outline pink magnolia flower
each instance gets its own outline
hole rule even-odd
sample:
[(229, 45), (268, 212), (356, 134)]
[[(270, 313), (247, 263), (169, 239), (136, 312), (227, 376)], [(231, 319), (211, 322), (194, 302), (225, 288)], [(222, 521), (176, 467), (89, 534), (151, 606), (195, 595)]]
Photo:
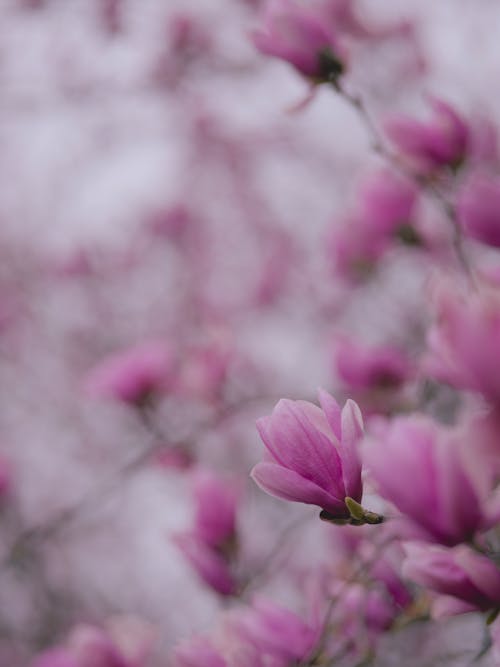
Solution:
[(130, 403), (140, 403), (151, 394), (163, 392), (169, 388), (174, 366), (172, 354), (166, 343), (160, 340), (150, 340), (111, 355), (105, 358), (90, 371), (85, 378), (84, 387), (87, 394), (96, 398), (110, 398)]
[(231, 571), (231, 563), (237, 548), (236, 516), (240, 495), (240, 490), (235, 481), (221, 478), (207, 470), (198, 471), (194, 478), (195, 513), (194, 526), (191, 530), (175, 535), (173, 540), (204, 582), (221, 595), (232, 595), (236, 589), (236, 582)]
[(196, 508), (195, 513), (195, 524), (194, 531), (197, 536), (208, 545), (215, 548), (224, 546), (235, 538), (236, 532), (236, 515), (240, 496), (239, 489), (233, 481), (223, 479), (207, 470), (197, 472), (194, 481), (194, 492)]
[(465, 234), (485, 244), (496, 247), (500, 247), (500, 178), (496, 177), (476, 174), (466, 183), (459, 193), (457, 210), (459, 221)]
[(314, 628), (293, 612), (276, 604), (269, 600), (262, 597), (256, 597), (252, 602), (251, 606), (233, 611), (227, 618), (226, 624), (229, 629), (254, 648), (257, 654), (261, 656), (269, 656), (281, 662), (277, 664), (288, 664), (292, 661), (300, 661), (309, 655), (318, 639), (320, 628)]
[(376, 233), (383, 235), (395, 235), (402, 226), (407, 225), (412, 221), (417, 197), (416, 187), (411, 181), (389, 169), (381, 169), (371, 174), (362, 184), (358, 196), (358, 208), (360, 217), (366, 221), (367, 232), (370, 228)]
[(254, 44), (261, 52), (287, 61), (301, 73), (317, 82), (335, 81), (343, 72), (345, 56), (332, 29), (324, 19), (320, 11), (300, 4), (293, 0), (269, 0), (262, 18), (263, 26), (260, 30), (255, 30), (252, 36)]
[(422, 245), (423, 240), (414, 225), (415, 210), (417, 195), (415, 187), (410, 181), (388, 169), (382, 169), (372, 174), (362, 183), (357, 196), (356, 206), (341, 225), (336, 223), (327, 242), (329, 254), (333, 261), (336, 274), (351, 282), (356, 282), (368, 276), (385, 254), (400, 240), (407, 245), (417, 246)]
[(360, 503), (362, 495), (361, 467), (356, 446), (363, 432), (362, 416), (358, 406), (350, 399), (342, 410), (327, 392), (319, 390), (320, 408), (306, 401), (280, 400), (270, 416), (259, 419), (257, 423), (258, 430), (267, 450), (267, 457), (254, 467), (251, 475), (258, 485), (266, 492), (283, 499), (317, 505), (327, 512), (332, 518), (349, 519), (350, 513), (345, 501), (347, 496)]
[(442, 282), (435, 291), (434, 298), (437, 312), (436, 321), (428, 336), (428, 354), (424, 362), (424, 367), (428, 374), (457, 388), (479, 392), (494, 403), (500, 403), (500, 349), (498, 343), (500, 339), (500, 290), (484, 286), (480, 290), (468, 293), (457, 290), (456, 286)]
[(497, 608), (500, 604), (500, 569), (488, 558), (463, 545), (450, 549), (439, 546), (410, 543), (405, 546), (407, 557), (403, 565), (403, 575), (423, 586), (444, 596), (452, 596), (469, 605), (469, 610), (475, 609), (485, 611), (493, 608)]
[(404, 115), (394, 115), (386, 121), (385, 130), (388, 137), (395, 145), (401, 154), (418, 170), (424, 172), (430, 172), (445, 166), (456, 168), (462, 163), (466, 156), (469, 138), (469, 128), (459, 114), (448, 104), (434, 97), (429, 97), (429, 104), (432, 108), (433, 116), (429, 121), (423, 122)]
[(220, 655), (208, 640), (201, 638), (197, 638), (184, 642), (175, 648), (173, 654), (173, 667), (226, 667), (226, 663), (222, 656)]
[(471, 539), (477, 531), (485, 526), (487, 520), (483, 512), (478, 494), (462, 461), (455, 433), (440, 427), (429, 418), (417, 414), (407, 417), (398, 417), (389, 422), (375, 424), (372, 434), (366, 439), (363, 459), (376, 483), (382, 496), (393, 503), (415, 526), (423, 537), (448, 545), (454, 545)]
[(217, 550), (212, 548), (208, 545), (195, 534), (191, 532), (175, 534), (172, 539), (201, 579), (211, 588), (216, 592), (224, 596), (234, 594), (237, 588), (237, 583), (231, 570), (230, 564), (225, 556)]
[(364, 282), (373, 274), (378, 262), (386, 251), (390, 244), (387, 238), (366, 233), (366, 227), (363, 219), (351, 214), (339, 224), (335, 221), (335, 225), (330, 231), (326, 243), (328, 259), (332, 264), (333, 274), (349, 284), (356, 284)]
[(345, 385), (351, 389), (358, 390), (398, 387), (411, 377), (413, 369), (409, 359), (398, 349), (388, 345), (384, 345), (368, 347), (361, 345), (352, 339), (340, 338), (336, 341), (334, 364), (339, 377)]

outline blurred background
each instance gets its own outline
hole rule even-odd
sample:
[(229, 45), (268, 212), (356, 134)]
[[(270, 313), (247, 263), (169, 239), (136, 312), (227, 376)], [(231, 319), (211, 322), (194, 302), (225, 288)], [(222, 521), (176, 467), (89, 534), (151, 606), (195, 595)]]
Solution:
[[(352, 209), (360, 183), (383, 163), (371, 149), (372, 137), (351, 106), (331, 89), (321, 87), (307, 104), (308, 84), (286, 63), (259, 55), (251, 39), (262, 9), (259, 0), (0, 0), (0, 472), (1, 506), (0, 665), (27, 665), (35, 654), (62, 641), (78, 622), (103, 627), (120, 643), (125, 635), (145, 665), (163, 665), (174, 642), (210, 627), (226, 600), (193, 572), (191, 547), (177, 543), (195, 513), (192, 486), (202, 467), (232, 479), (241, 495), (239, 581), (256, 576), (272, 562), (271, 575), (293, 551), (297, 574), (311, 558), (310, 544), (325, 540), (323, 526), (302, 527), (301, 538), (288, 527), (313, 513), (264, 498), (247, 476), (262, 452), (254, 422), (283, 396), (315, 400), (315, 387), (324, 386), (340, 399), (349, 392), (335, 355), (345, 341), (401, 346), (411, 367), (422, 349), (426, 317), (427, 255), (391, 249), (368, 283), (339, 266), (333, 239)], [(425, 114), (427, 94), (438, 95), (484, 128), (499, 112), (498, 26), (500, 6), (492, 0), (371, 0), (354, 2), (357, 25), (344, 27), (350, 56), (345, 86), (362, 96), (377, 125), (390, 110)], [(366, 409), (392, 410), (394, 395), (363, 390), (357, 396)], [(423, 203), (419, 216), (437, 243), (448, 234), (433, 208)], [(285, 601), (291, 596), (278, 574), (266, 587)], [(396, 399), (411, 402), (422, 388), (410, 384)], [(453, 410), (455, 396), (442, 392), (440, 409)], [(274, 560), (275, 540), (286, 546)]]

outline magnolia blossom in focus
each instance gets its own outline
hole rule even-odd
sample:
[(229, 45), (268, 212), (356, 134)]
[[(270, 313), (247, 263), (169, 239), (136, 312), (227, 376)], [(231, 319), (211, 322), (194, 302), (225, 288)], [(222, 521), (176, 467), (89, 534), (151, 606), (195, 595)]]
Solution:
[(372, 433), (366, 440), (363, 460), (375, 481), (382, 496), (393, 503), (416, 527), (419, 536), (448, 545), (453, 545), (470, 540), (487, 522), (476, 490), (461, 459), (461, 454), (457, 441), (459, 436), (439, 426), (429, 418), (417, 415), (398, 417), (389, 422), (380, 422), (374, 425)]
[(174, 366), (174, 362), (172, 354), (166, 343), (160, 340), (151, 340), (139, 344), (106, 357), (87, 374), (84, 383), (84, 388), (87, 394), (95, 398), (109, 398), (129, 403), (140, 403), (152, 394), (164, 392), (169, 388)]
[(475, 552), (467, 546), (458, 546), (452, 549), (442, 547), (410, 543), (405, 546), (407, 557), (403, 565), (403, 575), (425, 587), (442, 595), (456, 598), (463, 603), (460, 608), (460, 612), (479, 610), (485, 611), (496, 608), (500, 605), (500, 569), (488, 558)]
[(457, 210), (459, 221), (466, 235), (488, 245), (495, 247), (500, 247), (500, 178), (496, 177), (476, 174), (464, 186), (459, 193)]
[(344, 70), (345, 56), (332, 27), (327, 23), (319, 10), (292, 0), (269, 0), (262, 18), (262, 27), (254, 31), (252, 36), (255, 45), (261, 52), (287, 61), (302, 74), (318, 83), (331, 81), (335, 82)]
[(359, 505), (362, 495), (361, 468), (357, 448), (358, 442), (363, 432), (363, 424), (360, 410), (354, 401), (348, 400), (342, 411), (333, 397), (323, 390), (318, 391), (321, 408), (305, 401), (280, 400), (270, 416), (259, 419), (257, 423), (258, 430), (267, 450), (264, 460), (254, 467), (251, 476), (262, 489), (270, 494), (283, 499), (317, 505), (323, 509), (325, 518), (335, 520), (363, 519), (351, 513), (352, 501)]
[(439, 99), (430, 96), (429, 101), (433, 116), (426, 122), (420, 121), (402, 114), (390, 116), (385, 123), (385, 130), (388, 137), (396, 147), (402, 156), (406, 158), (417, 170), (427, 173), (446, 166), (456, 169), (464, 160), (467, 153), (469, 137), (469, 128), (463, 119), (450, 105)]

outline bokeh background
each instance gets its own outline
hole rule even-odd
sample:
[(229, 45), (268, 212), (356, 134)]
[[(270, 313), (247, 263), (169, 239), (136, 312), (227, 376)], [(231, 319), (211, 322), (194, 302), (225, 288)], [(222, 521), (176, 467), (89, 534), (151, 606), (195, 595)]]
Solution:
[[(0, 664), (26, 665), (35, 653), (62, 640), (76, 623), (118, 624), (121, 632), (154, 645), (149, 665), (164, 665), (175, 642), (210, 627), (226, 603), (198, 579), (172, 536), (186, 528), (193, 513), (192, 468), (206, 467), (238, 478), (245, 498), (240, 520), (244, 572), (255, 574), (273, 549), (278, 533), (283, 547), (264, 586), (284, 602), (293, 597), (278, 574), (292, 553), (298, 574), (328, 540), (323, 526), (300, 523), (314, 512), (265, 499), (247, 476), (262, 452), (254, 422), (282, 396), (314, 400), (315, 387), (323, 386), (341, 398), (344, 394), (334, 359), (339, 336), (404, 346), (412, 360), (419, 358), (427, 315), (425, 257), (392, 251), (371, 282), (349, 286), (335, 270), (329, 238), (346, 216), (364, 176), (382, 163), (371, 149), (371, 137), (350, 106), (330, 89), (319, 89), (311, 102), (298, 109), (309, 88), (291, 66), (259, 55), (249, 36), (260, 20), (257, 0), (0, 0), (0, 447), (5, 485), (1, 519)], [(436, 94), (479, 123), (498, 116), (500, 6), (492, 0), (368, 0), (355, 5), (366, 31), (349, 38), (348, 88), (361, 92), (376, 123), (392, 110), (424, 114), (427, 94)], [(151, 406), (107, 399), (89, 387), (89, 375), (106, 357), (149, 341), (163, 345), (169, 360), (169, 385)], [(434, 229), (437, 213), (430, 207), (422, 212), (423, 223)], [(443, 392), (440, 409), (453, 409), (454, 395)]]

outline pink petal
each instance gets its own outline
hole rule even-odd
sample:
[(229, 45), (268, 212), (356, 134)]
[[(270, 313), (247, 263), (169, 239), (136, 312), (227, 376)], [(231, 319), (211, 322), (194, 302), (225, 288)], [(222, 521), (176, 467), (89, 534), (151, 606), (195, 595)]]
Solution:
[(328, 438), (314, 426), (301, 406), (292, 401), (280, 400), (271, 416), (258, 420), (257, 425), (263, 441), (278, 463), (287, 468), (295, 471), (301, 476), (313, 482), (339, 499), (343, 499), (345, 495), (340, 457), (332, 440)]
[(335, 516), (344, 517), (348, 515), (345, 505), (340, 499), (336, 498), (313, 482), (302, 477), (294, 471), (273, 463), (261, 462), (252, 469), (251, 476), (262, 489), (273, 496), (287, 500), (316, 505), (326, 510)]
[(339, 452), (341, 458), (344, 483), (346, 490), (346, 494), (360, 502), (362, 495), (361, 466), (358, 451), (358, 444), (363, 435), (363, 421), (360, 409), (355, 402), (349, 399), (342, 410), (341, 417), (341, 424), (342, 436), (340, 441)]

